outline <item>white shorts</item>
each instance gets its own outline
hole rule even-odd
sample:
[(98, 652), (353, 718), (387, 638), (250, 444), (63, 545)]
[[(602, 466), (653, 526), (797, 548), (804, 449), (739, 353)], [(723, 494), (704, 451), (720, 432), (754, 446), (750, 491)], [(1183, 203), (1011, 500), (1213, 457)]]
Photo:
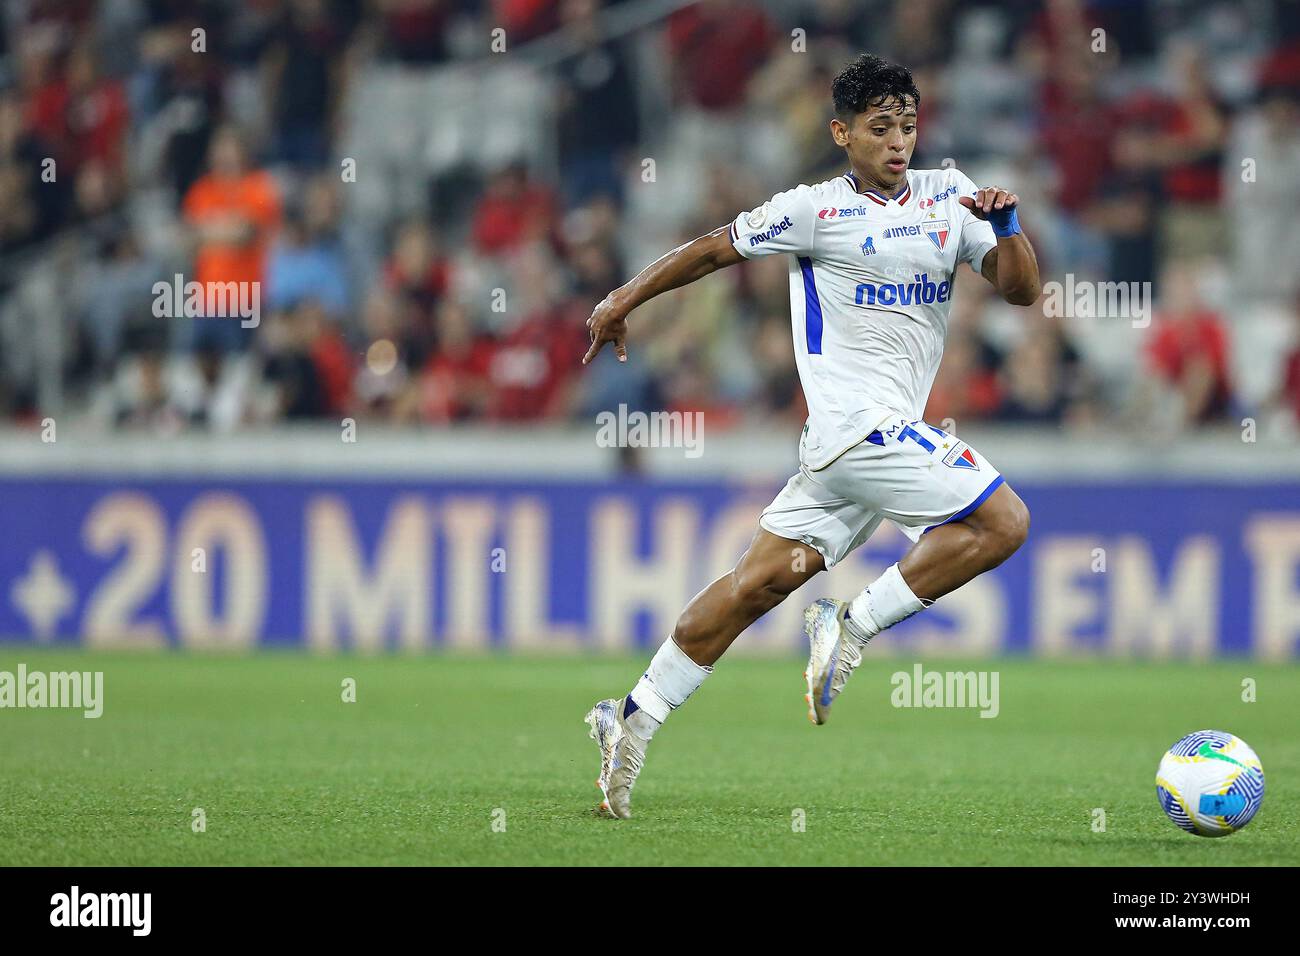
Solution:
[(885, 517), (898, 525), (914, 542), (935, 526), (965, 518), (979, 507), (1004, 481), (999, 472), (970, 445), (924, 422), (898, 417), (883, 422), (877, 431), (817, 472), (802, 467), (760, 516), (760, 526), (774, 534), (808, 544), (822, 554), (829, 569), (865, 542)]

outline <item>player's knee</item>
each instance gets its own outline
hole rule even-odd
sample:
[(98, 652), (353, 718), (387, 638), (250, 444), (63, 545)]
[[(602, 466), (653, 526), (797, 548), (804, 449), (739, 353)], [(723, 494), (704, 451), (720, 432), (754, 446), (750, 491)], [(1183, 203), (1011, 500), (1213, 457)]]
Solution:
[(748, 611), (756, 617), (778, 605), (795, 589), (796, 585), (787, 576), (769, 569), (744, 569), (738, 568), (732, 571), (731, 588), (735, 599)]
[(1004, 510), (997, 523), (991, 528), (990, 555), (997, 565), (1011, 557), (1024, 543), (1027, 538), (1030, 524), (1030, 517), (1028, 509), (1018, 497), (1014, 497)]
[(713, 624), (692, 605), (682, 612), (675, 624), (672, 635), (679, 647), (688, 648), (700, 641), (706, 640), (711, 633)]
[[(737, 567), (727, 577), (730, 606), (725, 609), (727, 615), (733, 619), (738, 618), (746, 625), (757, 619), (784, 600), (798, 585), (778, 572), (759, 569)], [(680, 647), (687, 648), (701, 641), (707, 641), (717, 628), (717, 614), (704, 611), (698, 602), (692, 602), (679, 617), (672, 634)]]

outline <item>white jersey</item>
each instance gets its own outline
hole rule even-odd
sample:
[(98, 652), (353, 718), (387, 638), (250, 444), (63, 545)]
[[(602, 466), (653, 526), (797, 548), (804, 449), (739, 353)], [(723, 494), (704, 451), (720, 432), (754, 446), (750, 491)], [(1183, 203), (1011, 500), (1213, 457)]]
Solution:
[(940, 364), (958, 263), (966, 262), (979, 272), (986, 253), (997, 245), (992, 227), (959, 204), (958, 196), (974, 196), (978, 187), (957, 169), (907, 170), (905, 189), (892, 199), (859, 190), (852, 172), (820, 184), (798, 186), (737, 217), (730, 228), (733, 245), (746, 258), (789, 252), (791, 317), (797, 366), (810, 413), (799, 450), (802, 464), (818, 471), (873, 432), (884, 419), (900, 415), (919, 420)]

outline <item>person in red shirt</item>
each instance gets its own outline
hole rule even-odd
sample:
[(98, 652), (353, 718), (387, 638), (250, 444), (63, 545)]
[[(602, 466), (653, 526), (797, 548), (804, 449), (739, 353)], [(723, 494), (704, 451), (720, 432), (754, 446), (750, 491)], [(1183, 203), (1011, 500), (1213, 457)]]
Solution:
[(450, 282), (450, 266), (446, 258), (441, 255), (432, 231), (426, 221), (417, 219), (404, 224), (398, 233), (391, 256), (384, 266), (384, 280), (392, 292), (414, 299), (424, 308), (433, 308), (446, 293)]
[(1101, 25), (1081, 2), (1048, 3), (1033, 17), (1025, 33), (1025, 57), (1039, 75), (1039, 127), (1042, 151), (1050, 159), (1057, 174), (1054, 192), (1057, 204), (1072, 216), (1083, 216), (1103, 191), (1103, 186), (1113, 175), (1111, 144), (1117, 124), (1113, 109), (1102, 96), (1099, 59), (1089, 51), (1092, 31)]
[(1184, 422), (1205, 423), (1224, 416), (1228, 411), (1231, 394), (1229, 371), (1229, 342), (1220, 317), (1201, 300), (1197, 286), (1197, 271), (1191, 263), (1176, 263), (1166, 268), (1161, 285), (1161, 308), (1157, 311), (1147, 351), (1148, 363), (1155, 378), (1173, 389), (1181, 396)]
[(1285, 364), (1282, 395), (1282, 404), (1284, 409), (1288, 411), (1296, 425), (1300, 425), (1300, 349), (1295, 349), (1288, 357)]
[(727, 111), (740, 106), (744, 101), (749, 82), (767, 60), (770, 48), (777, 34), (771, 21), (761, 8), (734, 0), (707, 0), (675, 12), (668, 22), (668, 43), (673, 62), (676, 83), (684, 99), (706, 110)]
[(1290, 416), (1295, 426), (1300, 426), (1300, 298), (1297, 298), (1295, 305), (1296, 328), (1297, 336), (1295, 345), (1283, 364), (1281, 388), (1277, 401), (1283, 411)]
[(489, 418), (500, 421), (519, 421), (562, 418), (567, 415), (573, 397), (576, 373), (580, 367), (571, 361), (571, 349), (587, 340), (583, 311), (565, 304), (539, 309), (503, 335), (495, 347), (488, 365), (488, 375), (492, 390), (488, 410)]
[(28, 118), (35, 130), (53, 150), (63, 170), (75, 175), (85, 164), (103, 165), (111, 175), (120, 175), (123, 166), (125, 138), (129, 123), (129, 108), (122, 82), (100, 76), (92, 45), (82, 42), (69, 52), (65, 67), (61, 73), (53, 73), (31, 94)]
[(441, 424), (481, 417), (488, 404), (491, 390), (488, 373), (496, 347), (490, 338), (477, 332), (468, 313), (463, 306), (453, 301), (444, 301), (437, 310), (438, 347), (426, 363), (419, 382), (421, 418), (428, 422)]
[(1137, 173), (1154, 172), (1160, 176), (1164, 197), (1171, 202), (1207, 206), (1217, 203), (1220, 197), (1223, 147), (1227, 127), (1226, 113), (1213, 88), (1203, 54), (1193, 48), (1185, 48), (1178, 51), (1176, 67), (1181, 82), (1177, 94), (1172, 97), (1151, 93), (1136, 96), (1123, 110), (1127, 126), (1114, 144), (1114, 159), (1121, 169)]
[(530, 181), (526, 168), (522, 163), (513, 163), (491, 176), (484, 195), (474, 213), (472, 228), (473, 244), (478, 251), (489, 256), (511, 251), (529, 239), (547, 237), (556, 216), (556, 203), (549, 190)]
[(350, 407), (352, 394), (352, 382), (356, 364), (351, 350), (336, 324), (330, 318), (321, 303), (314, 299), (306, 299), (296, 309), (296, 320), (301, 326), (301, 334), (320, 383), (325, 414), (344, 415)]

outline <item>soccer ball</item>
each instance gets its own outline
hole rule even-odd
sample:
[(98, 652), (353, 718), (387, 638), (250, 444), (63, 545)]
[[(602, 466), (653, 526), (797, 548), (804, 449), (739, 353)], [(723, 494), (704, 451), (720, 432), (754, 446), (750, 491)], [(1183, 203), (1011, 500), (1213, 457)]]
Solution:
[(1170, 747), (1160, 762), (1156, 776), (1157, 796), (1161, 807), (1173, 823), (1190, 833), (1210, 837), (1226, 836), (1244, 827), (1258, 811), (1264, 795), (1264, 776), (1260, 759), (1246, 743), (1232, 734), (1213, 730), (1205, 730), (1189, 734)]

